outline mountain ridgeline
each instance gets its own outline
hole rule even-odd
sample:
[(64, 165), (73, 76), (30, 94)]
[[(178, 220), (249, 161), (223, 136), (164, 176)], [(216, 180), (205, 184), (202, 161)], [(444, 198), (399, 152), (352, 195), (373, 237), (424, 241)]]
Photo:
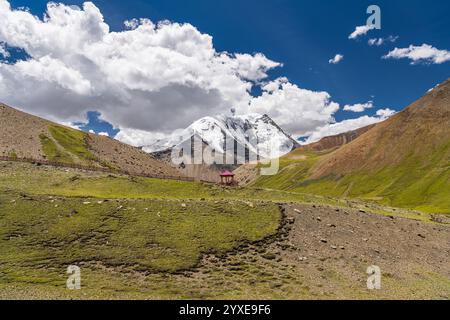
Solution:
[[(212, 149), (222, 154), (235, 152), (234, 147), (236, 145), (246, 146), (249, 150), (249, 152), (257, 154), (263, 158), (276, 157), (287, 153), (298, 147), (298, 143), (287, 134), (267, 115), (253, 114), (234, 116), (221, 115), (214, 117), (205, 117), (196, 121), (184, 130), (173, 135), (166, 139), (158, 140), (141, 147), (145, 151), (151, 153), (165, 151), (190, 140), (193, 137), (197, 137)], [(273, 150), (274, 154), (270, 154)]]

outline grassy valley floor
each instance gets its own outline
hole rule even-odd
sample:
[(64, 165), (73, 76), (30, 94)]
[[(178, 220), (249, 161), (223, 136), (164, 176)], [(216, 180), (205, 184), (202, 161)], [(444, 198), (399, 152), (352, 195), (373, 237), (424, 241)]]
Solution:
[[(0, 162), (0, 299), (143, 299), (240, 299), (421, 298), (450, 299), (450, 225), (435, 222), (432, 215), (415, 211), (380, 206), (357, 201), (341, 200), (298, 193), (247, 188), (226, 189), (213, 185), (177, 181), (137, 178), (18, 163)], [(367, 267), (374, 264), (380, 266), (383, 274), (382, 290), (370, 291), (366, 289)], [(81, 268), (82, 290), (66, 290), (67, 265), (76, 265)]]

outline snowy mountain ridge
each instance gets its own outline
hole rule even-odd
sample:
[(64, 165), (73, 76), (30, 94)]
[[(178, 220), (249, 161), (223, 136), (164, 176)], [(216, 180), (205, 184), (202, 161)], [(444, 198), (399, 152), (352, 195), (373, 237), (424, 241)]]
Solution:
[(229, 141), (235, 141), (241, 145), (245, 145), (249, 151), (263, 158), (268, 158), (279, 157), (289, 152), (294, 148), (298, 146), (297, 142), (288, 135), (267, 115), (253, 114), (246, 115), (221, 115), (214, 117), (205, 117), (196, 121), (187, 128), (181, 132), (178, 132), (165, 139), (159, 140), (149, 145), (143, 146), (142, 149), (148, 153), (159, 152), (171, 149), (194, 136), (201, 138), (209, 147), (220, 153), (229, 152)]

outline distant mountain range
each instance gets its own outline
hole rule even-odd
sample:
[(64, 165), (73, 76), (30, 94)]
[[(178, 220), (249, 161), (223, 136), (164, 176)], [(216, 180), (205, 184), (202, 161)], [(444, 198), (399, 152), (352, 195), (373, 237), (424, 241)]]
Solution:
[[(277, 158), (294, 150), (299, 144), (286, 133), (267, 115), (251, 114), (247, 115), (221, 115), (214, 117), (205, 117), (196, 121), (182, 132), (178, 132), (167, 139), (155, 141), (154, 143), (142, 147), (143, 150), (150, 153), (160, 160), (176, 168), (188, 177), (214, 182), (220, 181), (219, 172), (225, 169), (233, 170), (246, 163), (268, 158)], [(194, 154), (204, 154), (206, 147), (214, 151), (215, 159), (220, 159), (219, 163), (209, 163), (203, 159), (197, 160), (192, 159)], [(173, 153), (177, 154), (180, 149), (191, 152), (186, 162), (175, 164), (172, 158)]]

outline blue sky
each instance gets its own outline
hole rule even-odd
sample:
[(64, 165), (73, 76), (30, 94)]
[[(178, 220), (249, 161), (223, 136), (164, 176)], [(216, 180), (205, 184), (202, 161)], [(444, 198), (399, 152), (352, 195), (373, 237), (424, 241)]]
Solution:
[[(373, 101), (377, 108), (390, 108), (398, 111), (425, 93), (428, 89), (450, 77), (450, 61), (441, 64), (419, 63), (411, 66), (409, 59), (381, 59), (384, 55), (396, 47), (405, 48), (411, 45), (419, 46), (425, 43), (442, 50), (450, 50), (450, 2), (445, 0), (421, 1), (363, 1), (359, 0), (325, 1), (276, 1), (236, 1), (232, 0), (222, 1), (177, 1), (173, 0), (155, 1), (94, 1), (112, 30), (123, 30), (123, 21), (133, 18), (148, 17), (154, 22), (165, 19), (176, 22), (187, 22), (193, 25), (201, 32), (212, 36), (215, 49), (219, 51), (250, 53), (261, 52), (271, 60), (283, 63), (283, 67), (270, 70), (270, 78), (284, 76), (299, 87), (311, 90), (328, 92), (334, 101), (342, 105)], [(352, 40), (348, 39), (349, 34), (359, 25), (364, 25), (367, 18), (366, 9), (371, 3), (381, 7), (382, 29), (370, 31), (368, 35)], [(42, 17), (47, 1), (36, 0), (32, 1), (12, 0), (11, 5), (16, 8), (22, 6), (29, 7), (32, 13)], [(340, 109), (334, 116), (338, 121), (376, 112), (376, 107), (357, 114)], [(368, 38), (398, 36), (397, 42), (378, 46), (368, 46)], [(90, 117), (92, 121), (85, 129), (104, 130), (112, 132), (112, 128), (95, 122), (95, 117)], [(337, 64), (327, 62), (338, 53), (344, 55), (344, 60)], [(66, 4), (82, 5), (82, 1), (65, 0)]]

